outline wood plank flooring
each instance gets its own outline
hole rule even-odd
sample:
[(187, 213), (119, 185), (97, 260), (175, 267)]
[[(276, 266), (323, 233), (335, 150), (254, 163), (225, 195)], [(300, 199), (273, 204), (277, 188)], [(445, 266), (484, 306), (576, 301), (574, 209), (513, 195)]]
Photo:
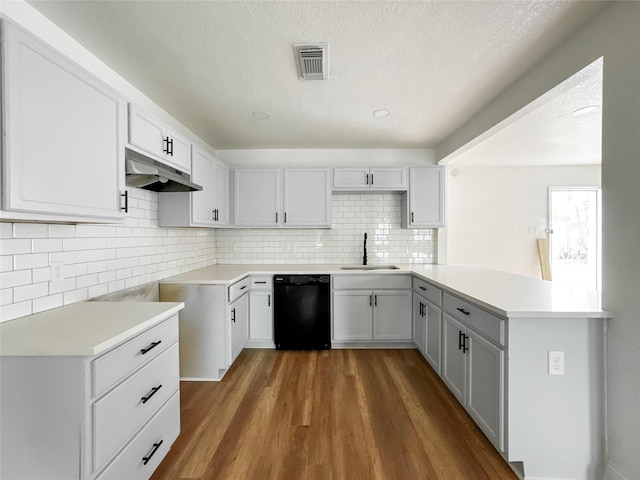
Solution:
[(151, 480), (276, 479), (288, 480), (397, 479), (496, 480), (517, 478), (504, 461), (416, 350), (365, 350), (285, 351), (245, 349), (221, 382), (181, 382), (182, 431), (176, 442), (153, 476)]

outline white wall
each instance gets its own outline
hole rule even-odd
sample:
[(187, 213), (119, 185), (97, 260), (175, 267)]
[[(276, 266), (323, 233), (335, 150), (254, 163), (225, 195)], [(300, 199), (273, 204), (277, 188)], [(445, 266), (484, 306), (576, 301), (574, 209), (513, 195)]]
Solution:
[(436, 158), (440, 160), (521, 108), (598, 58), (604, 57), (603, 86), (602, 171), (603, 213), (603, 307), (615, 316), (608, 324), (607, 345), (607, 452), (606, 479), (636, 480), (640, 478), (640, 214), (640, 45), (640, 2), (612, 2), (606, 9), (509, 88), (496, 97), (492, 102), (436, 148)]
[[(495, 269), (536, 278), (541, 278), (536, 239), (544, 237), (548, 213), (548, 186), (600, 186), (600, 166), (563, 166), (547, 167), (461, 166), (447, 167), (448, 207), (449, 215), (447, 220), (448, 264), (466, 264)], [(455, 168), (458, 174), (454, 177), (451, 172)]]
[(256, 149), (252, 150), (217, 150), (216, 154), (222, 160), (235, 167), (248, 166), (333, 166), (337, 165), (348, 166), (366, 166), (373, 167), (396, 166), (422, 166), (435, 164), (435, 152), (431, 149)]

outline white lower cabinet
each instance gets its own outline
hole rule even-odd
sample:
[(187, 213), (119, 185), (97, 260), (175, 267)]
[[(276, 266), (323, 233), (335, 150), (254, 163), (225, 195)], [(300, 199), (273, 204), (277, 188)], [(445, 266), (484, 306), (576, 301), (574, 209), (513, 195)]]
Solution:
[(339, 347), (341, 343), (356, 343), (378, 345), (388, 344), (411, 345), (413, 335), (411, 297), (411, 277), (406, 275), (392, 276), (368, 275), (332, 276), (333, 285), (332, 300), (332, 339)]
[(232, 364), (244, 348), (248, 340), (249, 324), (249, 297), (248, 292), (243, 294), (229, 305), (228, 314), (228, 322), (230, 330), (230, 334), (229, 338), (230, 346), (228, 350), (229, 354), (229, 365)]
[(148, 479), (176, 439), (180, 430), (178, 346), (178, 318), (176, 314), (97, 357), (75, 356), (4, 356), (0, 358), (2, 378), (2, 460), (0, 476), (3, 480), (22, 479), (64, 480), (115, 479)]
[(498, 450), (504, 451), (504, 399), (505, 377), (505, 353), (502, 348), (492, 343), (445, 312), (442, 324), (443, 328), (442, 379)]
[(275, 348), (274, 342), (273, 325), (273, 277), (264, 275), (251, 276), (251, 290), (249, 294), (249, 339), (247, 345), (250, 348)]

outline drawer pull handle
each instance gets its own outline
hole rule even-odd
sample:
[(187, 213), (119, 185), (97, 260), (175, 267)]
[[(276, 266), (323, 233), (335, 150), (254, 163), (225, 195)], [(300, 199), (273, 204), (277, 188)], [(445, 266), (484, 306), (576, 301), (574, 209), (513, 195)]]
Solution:
[(247, 288), (247, 285), (245, 285), (241, 287), (240, 290), (245, 290), (243, 289)]
[(419, 286), (419, 290), (420, 289), (424, 291), (428, 290), (427, 289), (427, 288), (423, 286)]
[(150, 454), (145, 457), (142, 458), (143, 462), (143, 465), (146, 465), (156, 452), (163, 442), (163, 440), (159, 440), (161, 441), (153, 444), (153, 448), (150, 453)]
[(459, 311), (465, 315), (469, 315), (471, 313), (468, 311), (466, 311), (462, 308), (457, 308), (458, 312)]
[(253, 283), (260, 284), (265, 284), (268, 282), (264, 281), (256, 281)]
[(156, 342), (152, 342), (149, 347), (140, 350), (140, 352), (143, 356), (145, 354), (160, 344), (161, 344), (162, 341), (160, 340)]
[(141, 398), (142, 403), (144, 404), (149, 400), (159, 391), (162, 386), (162, 384), (160, 385), (152, 388), (150, 393), (146, 396)]

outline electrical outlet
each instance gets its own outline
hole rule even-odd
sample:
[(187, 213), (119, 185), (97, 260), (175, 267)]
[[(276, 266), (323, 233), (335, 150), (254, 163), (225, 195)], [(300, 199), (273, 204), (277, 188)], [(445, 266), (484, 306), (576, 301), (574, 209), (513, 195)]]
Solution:
[(548, 351), (548, 375), (564, 375), (564, 351)]
[(56, 282), (54, 281), (59, 281), (65, 278), (64, 275), (64, 263), (62, 262), (52, 262), (51, 267), (51, 281)]

